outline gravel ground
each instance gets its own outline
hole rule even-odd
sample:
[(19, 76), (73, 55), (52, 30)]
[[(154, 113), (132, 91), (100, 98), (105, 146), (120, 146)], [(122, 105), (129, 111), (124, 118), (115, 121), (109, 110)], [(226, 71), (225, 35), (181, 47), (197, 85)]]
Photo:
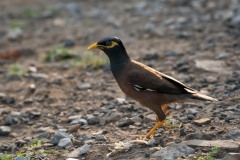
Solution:
[[(240, 2), (236, 0), (155, 0), (150, 2), (146, 0), (114, 1), (106, 0), (100, 1), (34, 0), (17, 0), (13, 1), (1, 0), (0, 5), (0, 116), (0, 160), (11, 159), (22, 160), (29, 159), (66, 159), (70, 160), (85, 159), (107, 159), (111, 160), (130, 159), (142, 160), (147, 159), (189, 159), (206, 160), (210, 158), (217, 159), (240, 159), (240, 63)], [(159, 128), (151, 140), (141, 140), (130, 137), (130, 134), (146, 134), (155, 123), (155, 116), (152, 112), (133, 100), (125, 96), (118, 87), (111, 73), (107, 58), (103, 53), (95, 50), (91, 51), (86, 50), (87, 46), (107, 36), (117, 36), (122, 40), (129, 54), (132, 58), (174, 77), (203, 93), (219, 99), (217, 103), (204, 102), (200, 103), (191, 103), (171, 104), (170, 108), (174, 111), (167, 119), (167, 128)]]

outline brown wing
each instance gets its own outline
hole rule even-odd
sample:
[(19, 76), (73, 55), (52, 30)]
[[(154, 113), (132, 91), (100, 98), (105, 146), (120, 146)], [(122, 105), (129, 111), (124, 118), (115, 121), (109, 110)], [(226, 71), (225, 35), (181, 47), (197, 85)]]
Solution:
[(182, 94), (193, 93), (196, 91), (195, 90), (190, 88), (177, 80), (169, 76), (159, 72), (145, 65), (135, 61), (133, 61), (131, 69), (128, 74), (129, 80), (130, 82), (137, 91), (150, 91), (163, 93), (170, 94)]

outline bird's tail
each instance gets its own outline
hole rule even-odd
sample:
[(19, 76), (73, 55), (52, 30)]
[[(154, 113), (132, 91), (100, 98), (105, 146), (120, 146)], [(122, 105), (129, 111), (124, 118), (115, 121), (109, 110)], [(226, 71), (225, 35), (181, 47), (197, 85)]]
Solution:
[(191, 98), (193, 99), (200, 100), (205, 100), (210, 101), (217, 102), (218, 100), (209, 96), (204, 95), (200, 93), (193, 93)]

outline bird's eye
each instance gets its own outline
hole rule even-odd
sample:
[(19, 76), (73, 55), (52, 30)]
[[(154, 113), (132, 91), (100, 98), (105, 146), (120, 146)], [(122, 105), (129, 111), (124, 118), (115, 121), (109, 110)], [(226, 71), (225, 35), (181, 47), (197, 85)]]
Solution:
[(107, 42), (107, 46), (111, 46), (112, 45), (112, 41), (108, 41), (110, 42)]

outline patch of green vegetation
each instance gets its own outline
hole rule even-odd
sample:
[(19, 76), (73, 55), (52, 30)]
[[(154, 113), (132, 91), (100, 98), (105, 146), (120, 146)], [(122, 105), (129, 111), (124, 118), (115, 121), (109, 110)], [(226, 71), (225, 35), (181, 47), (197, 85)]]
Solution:
[(170, 119), (166, 119), (164, 123), (164, 126), (171, 128), (178, 128), (180, 124), (180, 121), (174, 121), (176, 120), (172, 121)]
[(15, 19), (11, 21), (9, 25), (10, 25), (10, 28), (14, 29), (18, 28), (22, 28), (24, 25), (23, 21), (17, 20)]
[(219, 153), (221, 148), (216, 146), (212, 148), (211, 152), (207, 153), (207, 155), (201, 155), (196, 159), (199, 160), (215, 160), (216, 157)]
[(23, 76), (27, 74), (27, 70), (23, 67), (17, 64), (13, 64), (9, 66), (8, 70), (8, 74), (12, 75), (16, 75)]
[(78, 56), (73, 52), (66, 48), (61, 45), (60, 45), (56, 47), (55, 47), (48, 53), (47, 54), (44, 59), (45, 61), (49, 62), (53, 62), (65, 60), (75, 58)]
[(13, 154), (8, 154), (6, 153), (2, 155), (0, 155), (0, 160), (11, 160), (19, 156), (24, 157), (25, 157), (28, 159), (43, 159), (51, 157), (51, 159), (63, 158), (65, 152), (60, 152), (54, 148), (47, 148), (43, 145), (49, 141), (46, 139), (33, 139), (31, 143), (27, 145), (26, 145), (20, 149), (17, 153)]
[(31, 8), (26, 8), (22, 10), (22, 16), (27, 19), (31, 19), (36, 18), (40, 15), (41, 11), (39, 9)]
[(12, 160), (15, 156), (14, 155), (5, 153), (6, 154), (0, 155), (0, 160)]
[(64, 45), (58, 45), (48, 52), (44, 58), (45, 61), (48, 62), (57, 62), (61, 61), (64, 64), (69, 64), (70, 66), (82, 68), (88, 67), (92, 69), (98, 69), (108, 63), (108, 59), (105, 55), (101, 54), (94, 54), (91, 52), (84, 50), (86, 49), (81, 49), (77, 51), (72, 51), (71, 49), (64, 47), (62, 46)]

